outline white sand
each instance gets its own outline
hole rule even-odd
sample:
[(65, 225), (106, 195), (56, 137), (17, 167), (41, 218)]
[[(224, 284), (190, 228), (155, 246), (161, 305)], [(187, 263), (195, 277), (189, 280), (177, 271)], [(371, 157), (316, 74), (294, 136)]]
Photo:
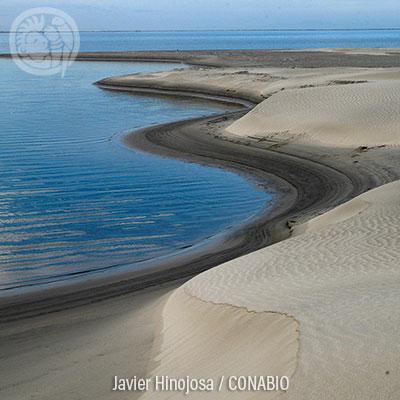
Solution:
[[(164, 325), (162, 333), (162, 339), (155, 362), (160, 364), (152, 372), (153, 376), (189, 377), (198, 379), (203, 378), (212, 378), (215, 383), (215, 391), (210, 394), (195, 391), (189, 395), (191, 399), (203, 398), (207, 395), (219, 399), (243, 398), (243, 394), (229, 392), (224, 383), (221, 392), (216, 391), (222, 376), (234, 376), (265, 375), (267, 370), (273, 376), (291, 375), (294, 371), (297, 363), (296, 355), (298, 350), (298, 324), (294, 319), (286, 315), (262, 312), (251, 312), (240, 306), (233, 306), (226, 304), (214, 304), (195, 297), (181, 288), (170, 297), (163, 314)], [(183, 394), (149, 391), (142, 399), (167, 399), (184, 398)], [(266, 399), (276, 397), (276, 392), (269, 396), (263, 395)]]
[[(399, 338), (400, 271), (399, 267), (400, 231), (400, 182), (396, 182), (367, 193), (308, 224), (304, 233), (293, 238), (208, 271), (188, 282), (171, 297), (164, 310), (164, 339), (155, 373), (200, 374), (216, 375), (241, 372), (245, 374), (292, 373), (296, 351), (294, 326), (286, 315), (292, 315), (300, 324), (300, 349), (297, 353), (298, 365), (291, 381), (291, 389), (282, 397), (290, 399), (318, 400), (341, 399), (396, 399), (400, 397)], [(242, 398), (266, 399), (265, 394), (242, 394)], [(243, 308), (256, 314), (243, 313)], [(211, 398), (231, 398), (222, 395)]]

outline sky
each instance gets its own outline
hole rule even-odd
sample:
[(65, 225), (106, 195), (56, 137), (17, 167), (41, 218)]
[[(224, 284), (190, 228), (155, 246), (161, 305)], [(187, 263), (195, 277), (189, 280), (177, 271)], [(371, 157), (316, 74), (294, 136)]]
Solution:
[(0, 0), (0, 30), (7, 31), (18, 14), (32, 7), (51, 7), (58, 8), (71, 15), (75, 20), (80, 30), (171, 30), (224, 29), (340, 29), (355, 29), (400, 27), (400, 0), (206, 0), (46, 0)]

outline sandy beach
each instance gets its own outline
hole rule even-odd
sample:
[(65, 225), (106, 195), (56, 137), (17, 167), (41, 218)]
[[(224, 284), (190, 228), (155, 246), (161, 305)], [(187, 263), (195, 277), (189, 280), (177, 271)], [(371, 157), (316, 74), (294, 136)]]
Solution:
[(242, 109), (222, 115), (148, 128), (124, 137), (125, 145), (163, 156), (230, 169), (275, 192), (278, 205), (214, 245), (152, 267), (148, 275), (122, 275), (77, 287), (52, 290), (0, 303), (0, 354), (7, 371), (0, 377), (1, 399), (83, 399), (144, 398), (177, 399), (184, 395), (170, 392), (112, 392), (114, 375), (127, 378), (134, 376), (209, 377), (218, 382), (222, 376), (289, 376), (290, 389), (276, 392), (231, 392), (225, 387), (212, 393), (191, 392), (188, 398), (289, 399), (396, 399), (400, 394), (398, 307), (400, 299), (399, 247), (400, 133), (400, 53), (396, 50), (350, 50), (292, 52), (180, 52), (80, 54), (80, 60), (167, 60), (191, 64), (191, 68), (168, 72), (107, 78), (96, 84), (102, 89), (205, 98), (236, 103)]

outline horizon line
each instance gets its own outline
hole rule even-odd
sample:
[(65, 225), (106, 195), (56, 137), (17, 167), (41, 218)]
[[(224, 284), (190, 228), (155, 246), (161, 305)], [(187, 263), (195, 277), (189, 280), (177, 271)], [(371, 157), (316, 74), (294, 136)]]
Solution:
[[(277, 32), (300, 31), (346, 31), (395, 31), (400, 30), (400, 27), (389, 27), (385, 28), (318, 28), (291, 28), (254, 29), (171, 29), (143, 30), (139, 29), (133, 30), (115, 30), (111, 29), (101, 30), (95, 30), (85, 29), (79, 30), (76, 32), (91, 33), (141, 33), (164, 32)], [(0, 30), (0, 33), (16, 33), (16, 31), (4, 30)]]

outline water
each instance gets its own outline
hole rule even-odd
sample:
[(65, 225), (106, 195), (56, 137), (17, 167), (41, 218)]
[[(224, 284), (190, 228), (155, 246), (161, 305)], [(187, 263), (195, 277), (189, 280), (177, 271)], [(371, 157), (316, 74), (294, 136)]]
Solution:
[[(379, 47), (394, 48), (400, 48), (400, 30), (369, 30), (341, 31), (317, 30), (313, 31), (295, 30), (288, 31), (213, 31), (153, 32), (81, 32), (81, 51), (166, 50), (199, 50), (232, 49), (292, 49), (315, 48), (375, 48)], [(0, 38), (0, 53), (9, 53), (8, 33), (1, 33)]]
[(155, 124), (219, 112), (219, 108), (206, 103), (162, 99), (103, 91), (91, 83), (104, 77), (142, 71), (166, 70), (172, 66), (153, 64), (96, 63), (75, 63), (64, 78), (31, 76), (18, 70), (11, 60), (0, 60), (1, 77), (0, 86), (0, 289), (20, 288), (36, 284), (66, 279), (68, 275), (105, 267), (138, 261), (172, 253), (179, 249), (196, 243), (252, 216), (261, 210), (270, 199), (268, 195), (238, 176), (225, 171), (139, 153), (126, 148), (118, 141), (118, 135), (129, 130)]

